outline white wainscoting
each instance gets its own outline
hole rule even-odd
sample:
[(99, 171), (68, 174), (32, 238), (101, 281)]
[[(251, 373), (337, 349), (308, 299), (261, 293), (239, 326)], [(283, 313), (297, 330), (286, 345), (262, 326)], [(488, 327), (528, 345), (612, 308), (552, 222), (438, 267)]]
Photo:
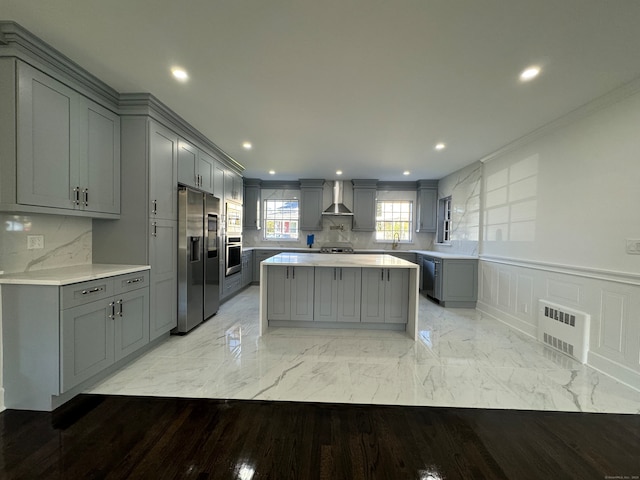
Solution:
[(491, 256), (480, 256), (479, 295), (477, 309), (532, 337), (537, 337), (537, 303), (540, 298), (588, 313), (591, 317), (588, 365), (640, 391), (640, 276), (624, 272), (617, 272)]

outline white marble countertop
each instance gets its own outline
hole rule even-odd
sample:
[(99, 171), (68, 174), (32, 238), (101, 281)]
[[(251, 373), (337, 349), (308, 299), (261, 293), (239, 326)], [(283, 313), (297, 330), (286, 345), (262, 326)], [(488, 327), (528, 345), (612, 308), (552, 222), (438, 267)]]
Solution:
[(410, 251), (417, 254), (426, 255), (437, 258), (448, 259), (473, 259), (477, 260), (479, 258), (476, 256), (461, 254), (446, 253), (433, 251), (417, 250), (412, 250)]
[(386, 268), (418, 268), (417, 264), (390, 255), (378, 254), (330, 254), (308, 253), (281, 253), (263, 261), (261, 263), (267, 265), (294, 266), (335, 267), (356, 267), (373, 268), (377, 267)]
[(96, 264), (81, 265), (15, 273), (0, 275), (0, 284), (43, 285), (66, 285), (86, 281), (142, 271), (149, 270), (151, 266), (145, 265)]
[(254, 250), (259, 251), (287, 251), (305, 253), (320, 253), (320, 248), (289, 247), (275, 246), (271, 247), (269, 246), (261, 246), (259, 247), (243, 247), (243, 250), (248, 251)]

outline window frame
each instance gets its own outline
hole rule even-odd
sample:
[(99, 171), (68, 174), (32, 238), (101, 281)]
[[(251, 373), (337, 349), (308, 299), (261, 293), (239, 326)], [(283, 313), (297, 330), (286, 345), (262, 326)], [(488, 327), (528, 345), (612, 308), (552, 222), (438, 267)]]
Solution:
[[(405, 232), (408, 238), (402, 238), (401, 234), (397, 244), (412, 244), (414, 240), (413, 235), (415, 220), (414, 200), (404, 199), (376, 199), (375, 204), (375, 241), (378, 243), (383, 243), (390, 244), (395, 243), (394, 236), (390, 239), (386, 238), (379, 238), (379, 234), (384, 234), (387, 230), (385, 229), (379, 230), (379, 223), (391, 223), (392, 227), (391, 231), (393, 231), (393, 224), (398, 223), (408, 223), (408, 227)], [(380, 204), (407, 204), (409, 208), (408, 216), (408, 220), (398, 220), (392, 219), (388, 220), (384, 219), (384, 215), (382, 215), (383, 219), (380, 221), (378, 214)], [(390, 214), (394, 215), (395, 211)]]
[[(262, 239), (265, 241), (288, 242), (297, 242), (300, 238), (300, 202), (299, 198), (291, 197), (286, 198), (271, 198), (263, 200), (262, 205), (262, 222), (263, 232)], [(295, 223), (295, 237), (285, 237), (269, 236), (270, 232), (267, 226), (268, 221), (281, 222), (291, 222)], [(295, 210), (297, 211), (297, 216), (290, 215), (289, 217), (283, 215), (279, 218), (275, 218), (269, 216), (268, 211), (269, 204), (280, 203), (285, 204), (295, 202), (297, 206)], [(274, 232), (277, 232), (277, 228), (274, 228)], [(277, 207), (273, 207), (274, 211)]]
[(453, 230), (452, 209), (452, 196), (450, 195), (447, 197), (443, 197), (438, 200), (438, 217), (437, 240), (438, 244), (451, 245), (451, 234)]

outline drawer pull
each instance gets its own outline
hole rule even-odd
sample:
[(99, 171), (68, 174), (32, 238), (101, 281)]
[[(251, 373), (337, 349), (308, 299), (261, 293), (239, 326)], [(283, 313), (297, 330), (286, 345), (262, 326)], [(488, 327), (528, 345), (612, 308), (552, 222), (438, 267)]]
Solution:
[(131, 284), (136, 283), (143, 281), (143, 277), (136, 277), (138, 278), (131, 279), (126, 281), (127, 284)]
[(95, 288), (84, 290), (81, 292), (82, 294), (83, 295), (95, 293), (97, 292), (104, 291), (104, 287), (95, 287)]

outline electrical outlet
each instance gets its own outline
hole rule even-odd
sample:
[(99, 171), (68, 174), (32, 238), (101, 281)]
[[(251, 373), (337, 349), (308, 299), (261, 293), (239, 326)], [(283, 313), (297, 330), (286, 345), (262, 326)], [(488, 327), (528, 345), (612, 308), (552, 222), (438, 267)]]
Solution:
[(44, 236), (42, 235), (27, 235), (27, 248), (28, 250), (39, 249), (43, 249), (44, 247)]
[(626, 253), (629, 254), (640, 254), (640, 239), (626, 239)]

